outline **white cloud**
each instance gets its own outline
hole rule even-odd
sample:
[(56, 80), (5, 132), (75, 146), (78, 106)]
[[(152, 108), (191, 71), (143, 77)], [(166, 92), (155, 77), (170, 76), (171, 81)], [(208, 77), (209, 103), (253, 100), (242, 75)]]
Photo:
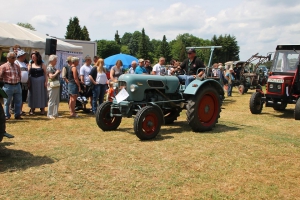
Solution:
[(59, 18), (48, 15), (37, 15), (33, 17), (30, 21), (33, 25), (40, 26), (40, 25), (43, 26), (53, 27), (57, 27), (59, 23)]

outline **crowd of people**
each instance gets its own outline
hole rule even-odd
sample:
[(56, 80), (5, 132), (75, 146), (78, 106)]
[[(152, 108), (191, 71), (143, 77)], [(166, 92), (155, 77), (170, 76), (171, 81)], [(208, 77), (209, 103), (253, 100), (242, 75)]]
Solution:
[[(79, 58), (70, 56), (67, 59), (67, 64), (63, 67), (61, 71), (56, 68), (57, 60), (57, 55), (49, 55), (48, 66), (46, 66), (39, 52), (34, 50), (30, 55), (30, 61), (26, 62), (26, 53), (17, 45), (13, 47), (14, 51), (7, 54), (7, 62), (0, 66), (0, 79), (4, 82), (3, 89), (7, 94), (8, 97), (4, 99), (4, 108), (6, 120), (11, 119), (10, 108), (13, 110), (15, 119), (23, 119), (22, 116), (27, 114), (22, 111), (23, 103), (28, 102), (28, 107), (30, 108), (29, 115), (36, 115), (36, 109), (40, 109), (40, 114), (45, 116), (46, 112), (44, 108), (48, 107), (46, 116), (50, 119), (55, 119), (62, 116), (58, 114), (60, 98), (60, 76), (68, 87), (70, 117), (78, 117), (75, 108), (77, 101), (81, 102), (86, 108), (88, 100), (90, 102), (91, 112), (95, 114), (98, 106), (103, 103), (105, 94), (107, 94), (106, 100), (112, 101), (117, 92), (113, 90), (113, 85), (123, 73), (157, 75), (163, 76), (170, 75), (177, 75), (180, 82), (188, 86), (197, 77), (203, 77), (208, 74), (205, 73), (206, 67), (201, 60), (196, 55), (196, 51), (192, 48), (187, 51), (187, 58), (182, 62), (173, 59), (167, 68), (165, 64), (166, 61), (164, 57), (159, 58), (158, 63), (152, 66), (150, 60), (139, 59), (138, 62), (132, 61), (130, 68), (125, 73), (122, 69), (123, 64), (121, 60), (118, 60), (108, 73), (104, 66), (104, 60), (95, 56), (92, 63), (92, 59), (89, 55), (84, 58), (85, 63), (79, 67)], [(222, 65), (222, 63), (215, 63), (209, 73), (212, 77), (217, 78), (220, 83), (227, 91), (227, 96), (232, 96), (232, 83), (235, 78), (233, 69)]]

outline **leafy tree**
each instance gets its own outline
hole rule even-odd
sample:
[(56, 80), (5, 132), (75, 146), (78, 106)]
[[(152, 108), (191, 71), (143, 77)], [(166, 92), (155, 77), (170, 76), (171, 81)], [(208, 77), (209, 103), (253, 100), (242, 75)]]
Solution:
[(89, 33), (86, 27), (87, 26), (84, 26), (81, 31), (81, 40), (91, 41), (90, 40)]
[(186, 49), (185, 49), (186, 47), (184, 43), (181, 38), (177, 38), (176, 40), (172, 40), (170, 43), (171, 53), (172, 58), (177, 60), (182, 61), (186, 58)]
[(24, 23), (18, 22), (17, 25), (18, 25), (25, 28), (35, 31), (37, 30), (29, 23)]
[(160, 46), (160, 55), (164, 57), (166, 60), (166, 62), (170, 62), (171, 60), (171, 53), (170, 48), (165, 35), (164, 34), (163, 39)]
[(103, 40), (98, 40), (97, 43), (97, 55), (98, 55), (103, 58), (106, 58), (112, 55), (120, 53), (121, 48), (120, 47), (115, 41)]
[(160, 40), (152, 39), (149, 43), (149, 57), (151, 57), (151, 62), (156, 61), (154, 62), (158, 61), (159, 57), (161, 56), (160, 53), (160, 48), (162, 41)]
[(69, 19), (69, 23), (67, 27), (67, 31), (65, 37), (65, 39), (69, 39), (80, 40), (82, 39), (82, 32), (81, 28), (79, 24), (79, 19), (76, 17)]
[(221, 62), (223, 63), (229, 61), (234, 61), (239, 60), (239, 47), (236, 40), (235, 36), (225, 35), (226, 36), (220, 35), (218, 38), (214, 35), (211, 41), (212, 45), (218, 46), (222, 46), (222, 48), (220, 49), (215, 49), (214, 54), (213, 62)]
[(116, 43), (120, 45), (121, 43), (120, 37), (118, 33), (118, 29), (115, 34), (115, 38), (114, 39)]
[(130, 54), (130, 51), (127, 45), (122, 45), (121, 48), (121, 53), (126, 54)]
[(149, 47), (148, 49), (149, 43), (149, 38), (150, 37), (146, 36), (144, 28), (143, 27), (142, 32), (139, 42), (138, 56), (141, 58), (148, 59), (149, 55), (148, 52), (149, 54)]
[(129, 51), (130, 49), (130, 54), (134, 56), (137, 56), (139, 49), (139, 41), (141, 37), (142, 34), (140, 33), (142, 32), (136, 31), (132, 34), (132, 36), (128, 45)]
[(121, 39), (121, 44), (123, 45), (127, 45), (128, 46), (133, 35), (132, 33), (125, 32)]

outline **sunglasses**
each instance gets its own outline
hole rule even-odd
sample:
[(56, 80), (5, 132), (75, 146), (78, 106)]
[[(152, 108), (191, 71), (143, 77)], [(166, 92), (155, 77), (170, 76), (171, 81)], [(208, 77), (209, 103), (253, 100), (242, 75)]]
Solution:
[(8, 57), (11, 59), (16, 59), (16, 57)]

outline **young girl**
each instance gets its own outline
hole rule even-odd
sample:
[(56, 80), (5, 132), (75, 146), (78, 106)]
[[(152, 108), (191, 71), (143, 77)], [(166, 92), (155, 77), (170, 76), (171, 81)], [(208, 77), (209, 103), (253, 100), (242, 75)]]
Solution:
[(114, 96), (115, 98), (115, 92), (113, 88), (113, 83), (115, 82), (112, 81), (110, 82), (109, 83), (109, 89), (107, 91), (107, 101), (111, 101), (112, 103)]

